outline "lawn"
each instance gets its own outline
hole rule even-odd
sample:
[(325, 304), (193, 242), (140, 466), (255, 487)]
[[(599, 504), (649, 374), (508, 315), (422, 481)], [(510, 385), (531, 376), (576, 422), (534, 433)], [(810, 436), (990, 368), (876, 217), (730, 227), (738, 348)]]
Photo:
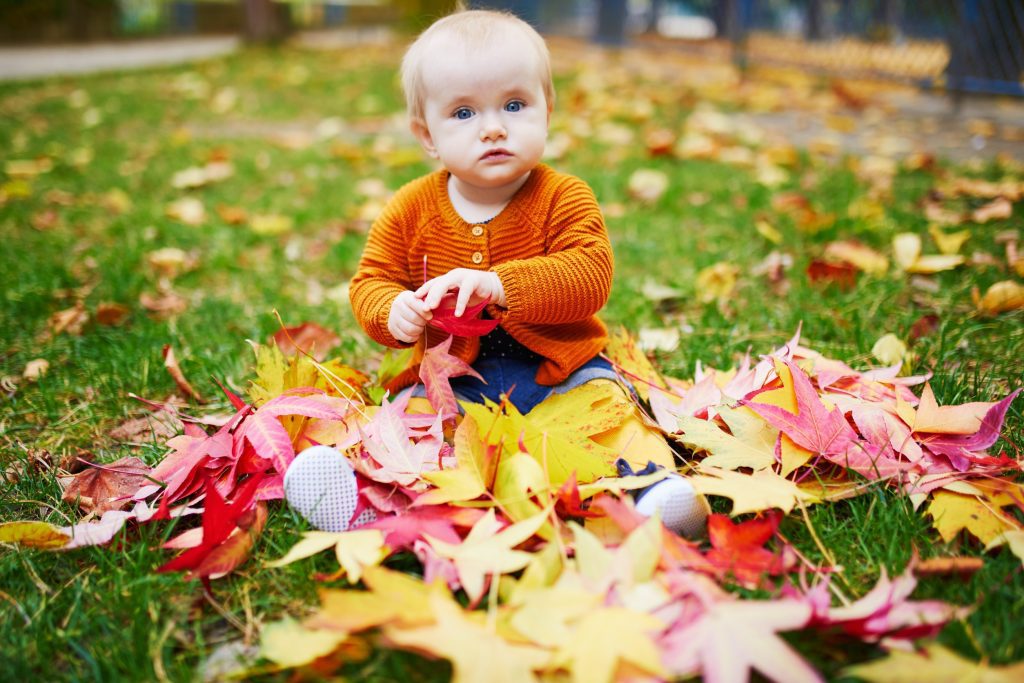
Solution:
[[(255, 372), (250, 340), (263, 343), (281, 327), (313, 321), (341, 337), (333, 356), (372, 375), (383, 354), (355, 325), (346, 294), (370, 222), (389, 192), (431, 169), (404, 128), (394, 46), (367, 46), (333, 52), (257, 48), (202, 64), (151, 71), (0, 85), (0, 229), (6, 244), (0, 268), (0, 366), (4, 395), (0, 404), (0, 521), (33, 520), (68, 526), (83, 515), (74, 503), (62, 501), (61, 472), (134, 455), (154, 466), (166, 453), (167, 432), (125, 426), (149, 412), (134, 396), (163, 402), (183, 392), (164, 365), (163, 347), (172, 347), (182, 373), (203, 401), (182, 409), (197, 416), (231, 412), (218, 382), (244, 395)], [(589, 182), (604, 207), (616, 257), (615, 286), (602, 318), (639, 336), (665, 375), (692, 380), (696, 364), (725, 370), (782, 346), (800, 327), (803, 345), (862, 371), (894, 362), (876, 343), (888, 333), (907, 345), (896, 354), (906, 375), (927, 373), (939, 405), (1001, 400), (1023, 384), (1024, 312), (977, 302), (997, 282), (1022, 283), (1024, 260), (1012, 258), (1024, 217), (1022, 156), (959, 162), (929, 157), (926, 148), (856, 157), (824, 144), (800, 150), (758, 128), (756, 113), (791, 109), (831, 122), (867, 117), (885, 92), (874, 83), (831, 87), (828, 81), (785, 72), (755, 72), (741, 84), (729, 66), (632, 50), (610, 53), (560, 42), (555, 49), (558, 101), (552, 123), (550, 163)], [(226, 643), (258, 644), (260, 627), (289, 614), (299, 618), (318, 604), (314, 572), (332, 572), (338, 565), (325, 555), (270, 571), (262, 563), (283, 556), (306, 526), (277, 501), (249, 560), (204, 595), (199, 582), (154, 570), (174, 555), (158, 546), (193, 522), (131, 524), (109, 545), (56, 553), (0, 544), (0, 642), (5, 678), (52, 680), (186, 680), (200, 676), (211, 654)], [(779, 529), (811, 565), (841, 566), (841, 585), (851, 599), (864, 595), (882, 575), (900, 575), (913, 558), (982, 558), (974, 571), (922, 573), (913, 598), (942, 600), (974, 610), (943, 628), (938, 640), (965, 658), (1003, 666), (1024, 659), (1019, 627), (1024, 611), (1021, 560), (1005, 548), (990, 551), (967, 529), (943, 541), (926, 512), (894, 487), (875, 480), (860, 496), (792, 512)], [(360, 680), (445, 680), (448, 664), (382, 648), (353, 645), (341, 670)], [(824, 630), (796, 632), (786, 640), (827, 677), (884, 654), (876, 644), (852, 643)], [(1010, 405), (1000, 439), (987, 453), (1020, 458), (1023, 401)], [(892, 248), (902, 232), (920, 237), (925, 256), (947, 256), (939, 270)], [(779, 581), (755, 591), (729, 586), (746, 597), (777, 598)], [(1024, 523), (1018, 487), (1016, 505), (1006, 505), (1007, 528)], [(414, 556), (389, 558), (391, 568), (418, 571)], [(729, 511), (726, 499), (713, 499), (716, 512)]]

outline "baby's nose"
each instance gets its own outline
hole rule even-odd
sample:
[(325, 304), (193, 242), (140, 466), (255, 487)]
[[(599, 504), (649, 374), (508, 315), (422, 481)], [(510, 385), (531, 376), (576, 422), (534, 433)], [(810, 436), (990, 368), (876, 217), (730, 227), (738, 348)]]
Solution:
[(499, 118), (494, 116), (482, 117), (480, 135), (481, 141), (500, 139), (506, 135), (505, 129)]

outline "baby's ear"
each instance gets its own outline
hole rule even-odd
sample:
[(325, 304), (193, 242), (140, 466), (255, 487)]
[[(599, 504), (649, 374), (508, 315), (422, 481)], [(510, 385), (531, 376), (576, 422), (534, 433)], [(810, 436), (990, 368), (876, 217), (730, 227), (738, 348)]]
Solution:
[(432, 158), (438, 158), (438, 154), (425, 120), (419, 117), (413, 117), (410, 121), (410, 130), (420, 143), (426, 153)]

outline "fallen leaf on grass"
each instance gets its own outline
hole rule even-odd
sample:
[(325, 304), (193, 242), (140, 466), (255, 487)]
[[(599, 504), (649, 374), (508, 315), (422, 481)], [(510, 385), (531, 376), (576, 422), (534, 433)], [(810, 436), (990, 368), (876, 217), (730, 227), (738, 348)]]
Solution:
[(1011, 218), (1013, 211), (1013, 205), (1009, 200), (1003, 197), (999, 197), (988, 203), (974, 210), (971, 214), (972, 221), (979, 223), (986, 223), (995, 220), (1001, 220)]
[(305, 665), (336, 650), (348, 637), (347, 633), (334, 629), (325, 630), (306, 627), (290, 617), (285, 617), (279, 621), (269, 623), (264, 626), (260, 636), (260, 655), (280, 666), (291, 668)]
[(933, 683), (962, 683), (966, 681), (976, 681), (980, 683), (1014, 683), (1024, 679), (1024, 663), (1005, 666), (993, 666), (986, 663), (967, 660), (938, 643), (923, 644), (920, 649), (903, 651), (896, 649), (890, 651), (886, 657), (846, 668), (842, 672), (844, 676), (850, 676), (874, 683), (917, 683), (924, 680)]
[(42, 521), (16, 521), (0, 523), (0, 543), (13, 543), (28, 547), (44, 549), (51, 549), (63, 547), (71, 540), (71, 536), (64, 532), (58, 527)]
[(845, 263), (834, 263), (815, 259), (809, 263), (806, 271), (808, 278), (811, 282), (830, 282), (845, 290), (850, 289), (856, 285), (857, 275), (857, 269), (853, 264)]
[(719, 262), (698, 272), (695, 283), (698, 300), (703, 303), (717, 302), (722, 305), (732, 296), (736, 288), (740, 270), (738, 266), (727, 262)]
[(97, 323), (107, 326), (116, 326), (123, 322), (130, 313), (130, 309), (126, 306), (122, 304), (114, 302), (100, 302), (97, 306), (95, 316)]
[(133, 456), (127, 456), (106, 465), (93, 465), (81, 473), (61, 479), (63, 490), (62, 501), (78, 504), (86, 512), (94, 511), (100, 515), (109, 510), (120, 510), (131, 501), (131, 496), (149, 480), (151, 468), (138, 458)]
[(775, 509), (761, 517), (734, 524), (727, 515), (713, 514), (708, 517), (708, 534), (712, 548), (704, 557), (724, 576), (730, 576), (738, 583), (748, 588), (756, 588), (762, 583), (764, 576), (778, 575), (787, 571), (795, 558), (786, 556), (783, 552), (769, 550), (763, 547), (774, 536), (783, 515)]
[(945, 255), (951, 255), (958, 254), (966, 241), (971, 237), (971, 233), (968, 229), (951, 233), (947, 233), (934, 224), (930, 224), (928, 230), (940, 252)]
[(961, 530), (966, 530), (985, 544), (989, 544), (1005, 532), (1021, 530), (1020, 524), (987, 501), (978, 496), (968, 495), (942, 490), (934, 493), (926, 512), (934, 519), (933, 526), (939, 533), (944, 542), (951, 542)]
[(305, 322), (297, 326), (279, 329), (269, 340), (276, 344), (285, 356), (291, 356), (300, 353), (312, 355), (318, 362), (324, 360), (330, 350), (340, 344), (340, 338), (334, 333), (313, 322)]
[(812, 615), (811, 607), (802, 601), (790, 599), (770, 601), (742, 600), (727, 598), (711, 602), (699, 616), (683, 626), (674, 628), (660, 643), (666, 665), (671, 673), (677, 676), (690, 676), (699, 672), (708, 683), (733, 683), (750, 680), (751, 670), (756, 670), (771, 680), (793, 683), (819, 683), (822, 679), (812, 667), (796, 653), (777, 633), (798, 630), (806, 626)]
[(983, 296), (979, 296), (976, 288), (972, 290), (972, 298), (977, 309), (986, 315), (997, 315), (1004, 312), (1018, 310), (1024, 308), (1024, 287), (1015, 281), (1005, 280), (991, 285)]
[(621, 678), (618, 674), (620, 663), (628, 663), (648, 674), (661, 678), (666, 675), (654, 638), (664, 630), (665, 624), (653, 615), (620, 607), (598, 607), (582, 617), (572, 630), (567, 642), (556, 655), (559, 661), (564, 661), (571, 671), (574, 683), (608, 683)]
[(48, 331), (53, 336), (64, 333), (74, 336), (80, 335), (89, 319), (89, 315), (83, 303), (79, 302), (73, 307), (59, 311), (51, 315), (48, 321)]
[(941, 576), (954, 575), (962, 577), (966, 577), (980, 571), (984, 565), (984, 560), (979, 557), (936, 557), (920, 561), (913, 565), (912, 569), (915, 576)]
[(537, 680), (533, 672), (546, 666), (550, 658), (549, 651), (531, 645), (510, 643), (493, 629), (481, 624), (484, 614), (477, 612), (466, 612), (450, 598), (437, 594), (430, 596), (430, 604), (436, 620), (435, 624), (413, 628), (400, 628), (393, 625), (385, 627), (384, 634), (387, 640), (403, 648), (449, 660), (453, 669), (452, 683), (478, 683), (483, 680), (504, 683), (533, 683)]
[(830, 243), (825, 247), (824, 258), (828, 261), (838, 261), (850, 264), (862, 271), (871, 275), (884, 275), (888, 270), (889, 262), (887, 257), (873, 249), (859, 242), (852, 240), (844, 240)]
[(876, 341), (871, 350), (871, 354), (882, 363), (888, 366), (903, 362), (907, 354), (907, 344), (893, 334), (889, 333), (884, 335)]
[(201, 200), (193, 197), (187, 197), (174, 201), (166, 206), (165, 212), (168, 217), (178, 220), (189, 225), (196, 226), (202, 225), (206, 220), (206, 210)]
[(180, 295), (172, 291), (168, 291), (157, 294), (152, 294), (148, 292), (144, 292), (140, 294), (139, 301), (141, 305), (157, 319), (164, 319), (176, 316), (186, 311), (188, 307), (188, 303), (186, 299)]
[(270, 236), (280, 235), (292, 231), (293, 227), (293, 221), (291, 217), (287, 216), (272, 214), (258, 214), (250, 217), (249, 222), (250, 230), (254, 233), (259, 235)]
[(688, 480), (698, 492), (708, 495), (717, 495), (733, 499), (733, 506), (730, 515), (735, 516), (749, 512), (757, 512), (778, 508), (788, 513), (800, 502), (809, 503), (818, 501), (816, 497), (811, 493), (801, 489), (793, 482), (783, 478), (768, 469), (748, 474), (710, 468), (700, 468), (700, 474), (689, 476)]
[(652, 169), (638, 169), (632, 173), (628, 181), (628, 192), (631, 197), (645, 204), (653, 204), (661, 197), (668, 188), (669, 184), (668, 176), (664, 172)]
[(174, 174), (171, 181), (172, 188), (180, 189), (193, 189), (230, 178), (234, 173), (234, 167), (227, 161), (213, 161), (201, 167), (190, 167)]
[(217, 205), (215, 210), (220, 219), (229, 225), (241, 225), (247, 222), (248, 218), (248, 213), (244, 208), (227, 205)]
[(48, 372), (50, 365), (46, 359), (39, 358), (29, 361), (22, 372), (22, 378), (31, 381), (36, 381)]
[(474, 603), (482, 597), (488, 577), (523, 569), (533, 556), (526, 552), (513, 549), (534, 535), (547, 520), (547, 511), (543, 511), (533, 517), (507, 527), (499, 532), (500, 523), (496, 521), (494, 510), (490, 508), (486, 515), (479, 520), (460, 544), (447, 543), (428, 536), (427, 540), (439, 556), (453, 560), (461, 585)]
[(384, 541), (384, 533), (375, 529), (360, 529), (341, 532), (309, 531), (304, 533), (301, 540), (297, 543), (280, 559), (265, 563), (267, 567), (278, 568), (308, 557), (333, 547), (341, 569), (340, 575), (331, 578), (340, 578), (344, 576), (352, 583), (358, 583), (366, 567), (378, 565), (388, 554)]
[(966, 258), (960, 254), (921, 255), (922, 246), (920, 237), (913, 233), (900, 233), (894, 237), (893, 244), (894, 256), (897, 263), (905, 272), (917, 274), (931, 274), (952, 269), (964, 263)]
[(172, 347), (168, 344), (165, 344), (162, 350), (164, 365), (174, 381), (176, 386), (187, 396), (199, 403), (204, 403), (203, 399), (189, 383), (182, 372), (178, 363)]

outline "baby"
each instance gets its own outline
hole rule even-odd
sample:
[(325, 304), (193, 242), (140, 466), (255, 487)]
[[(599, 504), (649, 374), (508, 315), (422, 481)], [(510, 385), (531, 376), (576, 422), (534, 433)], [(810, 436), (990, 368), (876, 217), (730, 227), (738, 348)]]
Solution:
[[(607, 343), (607, 330), (596, 314), (608, 300), (613, 276), (612, 250), (596, 197), (584, 181), (541, 164), (554, 100), (549, 55), (543, 39), (530, 25), (510, 14), (478, 10), (457, 12), (434, 23), (409, 47), (401, 66), (411, 130), (429, 156), (440, 161), (443, 168), (407, 184), (397, 192), (372, 227), (349, 293), (357, 321), (375, 341), (392, 348), (415, 346), (413, 361), (387, 388), (424, 395), (418, 380), (418, 365), (427, 346), (443, 342), (449, 335), (427, 326), (443, 298), (450, 294), (458, 317), (471, 305), (486, 301), (486, 315), (500, 323), (484, 337), (453, 337), (449, 353), (470, 364), (484, 380), (460, 376), (450, 381), (457, 398), (468, 401), (497, 400), (503, 395), (524, 414), (553, 393), (562, 393), (592, 380), (619, 380), (612, 366), (599, 355)], [(674, 526), (688, 535), (702, 527), (707, 507), (683, 478), (670, 477), (638, 497), (638, 509), (659, 510), (670, 527), (669, 512), (679, 517)], [(301, 475), (305, 453), (295, 460), (286, 477), (286, 490), (318, 477)], [(309, 501), (300, 506), (290, 490), (289, 501), (302, 512)], [(328, 462), (339, 458), (325, 450), (318, 451)]]

